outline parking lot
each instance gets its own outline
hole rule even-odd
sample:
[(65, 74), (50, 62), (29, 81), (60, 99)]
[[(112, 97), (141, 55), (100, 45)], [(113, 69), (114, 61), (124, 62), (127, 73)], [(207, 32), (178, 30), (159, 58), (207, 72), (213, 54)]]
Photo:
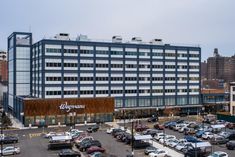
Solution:
[[(235, 150), (229, 150), (227, 149), (225, 144), (219, 144), (215, 145), (216, 144), (212, 145), (212, 149), (211, 147), (212, 152), (218, 151), (222, 151), (228, 153), (229, 157), (235, 157)], [(172, 130), (168, 128), (165, 128), (165, 129), (164, 133), (170, 135), (174, 135), (177, 139), (181, 139), (185, 138), (185, 137), (184, 133), (180, 133), (177, 131)], [(145, 120), (141, 120), (140, 123), (149, 127), (150, 128), (155, 128), (152, 126), (156, 123), (150, 123)], [(124, 124), (122, 123), (119, 125), (123, 126), (124, 126), (124, 125), (130, 129), (131, 129), (131, 123), (126, 123)], [(230, 129), (225, 130), (225, 129), (222, 131), (229, 131), (227, 132), (232, 131), (230, 132), (234, 131)], [(210, 141), (208, 140), (203, 140), (202, 138), (198, 138), (199, 140), (204, 141)], [(205, 124), (205, 126), (208, 126), (208, 124)]]
[[(14, 156), (21, 157), (49, 157), (58, 156), (59, 150), (47, 150), (48, 144), (48, 139), (44, 138), (43, 137), (43, 132), (56, 131), (60, 132), (69, 130), (69, 127), (64, 128), (49, 128), (41, 129), (43, 128), (35, 129), (8, 131), (3, 132), (6, 134), (17, 134), (19, 138), (19, 143), (14, 144), (15, 146), (19, 146), (21, 150), (21, 153)], [(94, 139), (98, 140), (101, 142), (102, 146), (106, 151), (105, 156), (110, 157), (126, 157), (126, 155), (131, 154), (131, 146), (116, 141), (116, 139), (106, 133), (106, 131), (107, 127), (101, 127), (99, 131), (94, 133), (89, 134), (94, 137)], [(135, 151), (135, 156), (138, 157), (142, 157), (143, 155), (142, 151), (138, 150)], [(77, 128), (77, 129), (86, 131), (85, 130), (89, 127), (87, 126), (80, 126), (75, 128)], [(87, 156), (87, 154), (83, 152), (82, 151), (82, 156)], [(6, 146), (8, 145), (3, 145)]]

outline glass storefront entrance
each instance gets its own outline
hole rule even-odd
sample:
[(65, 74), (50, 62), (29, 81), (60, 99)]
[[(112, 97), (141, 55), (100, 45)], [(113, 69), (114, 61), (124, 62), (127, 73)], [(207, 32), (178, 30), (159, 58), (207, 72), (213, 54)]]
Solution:
[(79, 124), (85, 123), (85, 120), (88, 123), (96, 123), (105, 122), (109, 122), (113, 121), (113, 113), (100, 113), (98, 114), (84, 114), (70, 115), (72, 114), (64, 115), (58, 115), (40, 116), (26, 116), (25, 119), (25, 126), (29, 126), (31, 123), (31, 126), (40, 126), (57, 125), (70, 125), (76, 123), (74, 124)]

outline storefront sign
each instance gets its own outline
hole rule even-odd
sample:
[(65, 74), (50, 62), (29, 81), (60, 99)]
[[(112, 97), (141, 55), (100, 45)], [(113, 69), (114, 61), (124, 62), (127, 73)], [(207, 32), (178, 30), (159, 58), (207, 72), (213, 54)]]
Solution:
[(61, 110), (66, 110), (66, 112), (70, 112), (70, 110), (75, 109), (84, 109), (85, 107), (85, 105), (68, 105), (66, 101), (65, 103), (60, 105), (59, 108)]

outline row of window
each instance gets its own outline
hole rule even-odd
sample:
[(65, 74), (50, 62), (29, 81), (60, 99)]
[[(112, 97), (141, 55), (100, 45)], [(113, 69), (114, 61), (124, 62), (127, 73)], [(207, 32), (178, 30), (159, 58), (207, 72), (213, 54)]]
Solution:
[[(198, 58), (199, 56), (199, 54), (183, 54), (169, 53), (165, 53), (165, 56), (168, 57), (177, 57), (175, 56), (182, 57), (193, 57)], [(50, 48), (46, 48), (46, 52), (49, 53), (61, 53), (62, 51), (62, 49)], [(64, 49), (64, 53), (77, 54), (78, 52), (78, 50), (76, 49)], [(95, 52), (92, 50), (80, 50), (80, 54), (92, 54)], [(124, 53), (123, 51), (110, 51), (110, 54), (113, 55), (123, 55)], [(100, 50), (96, 50), (96, 54), (109, 54), (109, 51)], [(127, 52), (129, 51), (125, 52), (125, 56), (126, 55), (132, 56), (136, 56), (137, 54), (137, 52)], [(149, 56), (152, 54), (144, 52), (139, 52), (139, 55), (142, 56)], [(153, 51), (153, 56), (163, 56), (163, 53), (154, 53)]]
[[(61, 77), (46, 77), (46, 81), (61, 81)], [(64, 77), (64, 81), (77, 81), (78, 79), (78, 77)], [(94, 79), (94, 77), (80, 77), (80, 81), (93, 81)], [(107, 81), (110, 79), (107, 77), (95, 77), (95, 80), (98, 81)], [(136, 81), (138, 80), (137, 77), (125, 77), (125, 81)], [(123, 77), (111, 77), (111, 81), (123, 81)], [(163, 81), (163, 77), (152, 77), (152, 81)], [(176, 77), (165, 77), (165, 80), (168, 81), (175, 81), (176, 79)], [(145, 81), (146, 80), (151, 81), (151, 78), (143, 77), (139, 77), (140, 82), (141, 81)], [(199, 80), (199, 78), (197, 77), (189, 77), (189, 80)], [(178, 80), (188, 80), (188, 78), (186, 77), (181, 77), (183, 78), (178, 78)]]
[[(170, 93), (181, 92), (185, 92), (185, 93), (189, 91), (190, 92), (197, 92), (200, 90), (196, 89), (188, 89), (190, 90), (184, 89), (177, 90), (175, 89), (165, 89), (165, 93)], [(127, 93), (151, 93), (151, 91), (151, 90), (125, 90), (124, 92)], [(61, 95), (62, 93), (62, 91), (46, 91), (46, 95)], [(64, 91), (63, 94), (66, 95), (77, 95), (78, 93), (78, 91), (74, 90), (70, 91)], [(80, 91), (81, 96), (82, 95), (85, 95), (94, 94), (94, 91), (92, 90), (87, 91), (89, 90), (85, 91)], [(109, 91), (107, 90), (97, 90), (96, 89), (95, 94), (109, 94)], [(123, 91), (124, 90), (111, 90), (111, 94), (123, 94)], [(152, 93), (163, 93), (163, 89), (155, 89), (153, 90), (152, 91)]]
[[(132, 64), (124, 64), (126, 65), (120, 64), (111, 64), (111, 68), (124, 68), (122, 67), (129, 68), (138, 68), (136, 67), (143, 68), (151, 68), (151, 65), (141, 65), (141, 64), (137, 66), (138, 65)], [(188, 66), (182, 65), (184, 66), (167, 65), (165, 65), (165, 68), (168, 69), (173, 69), (177, 68), (186, 69), (188, 68)], [(61, 67), (62, 64), (60, 63), (46, 63), (46, 66), (49, 67)], [(76, 63), (64, 63), (64, 67), (76, 67), (79, 65)], [(82, 63), (81, 62), (80, 67), (94, 67), (94, 64), (90, 63), (91, 64), (87, 63)], [(95, 64), (95, 67), (102, 68), (108, 68), (109, 66), (109, 64)], [(152, 68), (161, 69), (163, 69), (163, 65), (152, 65)], [(199, 66), (189, 66), (189, 70), (190, 69), (199, 69)]]

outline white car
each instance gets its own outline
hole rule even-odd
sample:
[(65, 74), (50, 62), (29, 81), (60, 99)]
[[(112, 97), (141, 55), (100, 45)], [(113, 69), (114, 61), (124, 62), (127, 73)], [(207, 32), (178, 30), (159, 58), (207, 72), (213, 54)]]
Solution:
[(228, 157), (228, 154), (224, 152), (220, 151), (217, 151), (213, 153), (208, 156), (209, 157)]
[(111, 134), (114, 128), (110, 128), (106, 130), (107, 135), (108, 134)]
[(162, 138), (164, 138), (165, 135), (166, 137), (166, 134), (162, 133), (157, 133), (154, 137), (154, 139), (158, 141)]
[(171, 139), (176, 139), (176, 137), (172, 135), (166, 135), (165, 137), (160, 139), (159, 142), (163, 144), (164, 143), (168, 140)]
[(191, 144), (188, 142), (185, 143), (179, 143), (178, 146), (177, 144), (175, 148), (180, 151), (181, 151), (185, 148), (188, 147), (186, 146)]
[(49, 138), (53, 136), (60, 136), (64, 134), (62, 133), (50, 132), (46, 134), (45, 135), (44, 137), (46, 138)]
[(181, 127), (178, 131), (178, 132), (183, 133), (184, 131), (187, 127), (188, 126), (185, 126)]
[(177, 139), (173, 139), (173, 140), (170, 141), (172, 142), (169, 142), (168, 146), (173, 148), (176, 147), (177, 144), (178, 146), (179, 142)]
[(188, 125), (186, 124), (177, 124), (174, 129), (175, 131), (179, 131), (182, 127), (186, 127)]
[(159, 149), (160, 150), (154, 151), (156, 152), (149, 153), (149, 157), (164, 157), (168, 154), (167, 151)]
[(179, 139), (179, 143), (186, 143), (188, 141), (185, 139)]
[[(3, 149), (3, 153), (4, 157), (6, 155), (13, 155), (21, 153), (20, 152), (20, 148), (19, 147), (9, 146), (4, 148)], [(0, 153), (1, 155), (1, 151), (0, 149)]]
[(205, 139), (209, 140), (210, 139), (214, 136), (214, 134), (210, 132), (205, 132), (202, 134), (202, 138)]

